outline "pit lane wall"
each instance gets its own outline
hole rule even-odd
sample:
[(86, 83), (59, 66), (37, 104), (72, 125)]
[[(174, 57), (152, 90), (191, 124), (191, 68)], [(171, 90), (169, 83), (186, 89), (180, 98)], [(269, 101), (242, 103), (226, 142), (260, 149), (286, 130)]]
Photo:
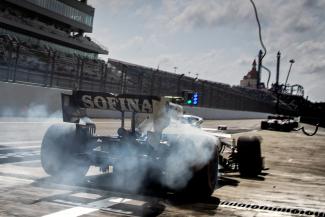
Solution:
[[(9, 117), (41, 117), (60, 118), (62, 117), (61, 104), (61, 93), (69, 93), (72, 91), (63, 89), (49, 88), (29, 85), (8, 83), (6, 82), (0, 82), (0, 116)], [(199, 116), (205, 119), (261, 119), (267, 117), (268, 113), (220, 109), (197, 107), (184, 106), (184, 109), (187, 114), (191, 114)], [(89, 111), (89, 115), (94, 118), (120, 118), (120, 112), (112, 111), (103, 111), (93, 110)], [(130, 114), (126, 114), (127, 118)]]

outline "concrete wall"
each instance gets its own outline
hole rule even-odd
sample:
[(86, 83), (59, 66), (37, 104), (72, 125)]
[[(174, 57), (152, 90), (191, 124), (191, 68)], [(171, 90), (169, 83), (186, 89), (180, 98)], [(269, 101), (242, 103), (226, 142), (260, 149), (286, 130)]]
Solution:
[(60, 94), (63, 92), (72, 92), (68, 90), (57, 89), (53, 88), (46, 88), (37, 86), (0, 82), (0, 116), (30, 116), (34, 117), (57, 116), (61, 116), (61, 98)]
[(186, 113), (196, 115), (204, 118), (205, 119), (216, 119), (220, 120), (237, 119), (261, 119), (268, 118), (266, 117), (271, 114), (266, 113), (258, 112), (245, 111), (231, 110), (219, 109), (205, 108), (187, 107), (186, 105), (184, 109)]
[[(47, 88), (36, 86), (0, 82), (0, 116), (17, 116), (40, 117), (62, 117), (61, 108), (61, 92), (69, 93), (72, 91), (52, 88)], [(244, 119), (265, 118), (270, 114), (255, 112), (241, 111), (218, 109), (205, 108), (191, 107), (185, 106), (184, 110), (189, 114), (197, 115), (206, 119)], [(93, 117), (99, 117), (120, 118), (120, 112), (91, 110), (93, 111), (89, 111), (89, 115)], [(130, 114), (126, 114), (126, 117), (130, 117)]]

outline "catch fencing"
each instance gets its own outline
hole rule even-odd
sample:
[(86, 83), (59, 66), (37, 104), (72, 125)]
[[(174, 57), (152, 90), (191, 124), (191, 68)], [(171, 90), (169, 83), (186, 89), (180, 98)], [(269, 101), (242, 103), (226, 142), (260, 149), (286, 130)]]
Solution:
[(182, 91), (194, 91), (199, 93), (199, 102), (198, 106), (202, 107), (262, 112), (271, 113), (275, 111), (274, 96), (266, 91), (260, 90), (254, 90), (195, 78), (146, 67), (112, 59), (105, 61), (97, 59), (90, 59), (75, 55), (59, 53), (51, 48), (29, 45), (3, 36), (0, 40), (0, 81), (19, 83), (24, 83), (47, 87), (54, 87), (72, 90), (77, 90), (100, 91), (114, 93), (123, 93), (164, 96), (182, 96)]

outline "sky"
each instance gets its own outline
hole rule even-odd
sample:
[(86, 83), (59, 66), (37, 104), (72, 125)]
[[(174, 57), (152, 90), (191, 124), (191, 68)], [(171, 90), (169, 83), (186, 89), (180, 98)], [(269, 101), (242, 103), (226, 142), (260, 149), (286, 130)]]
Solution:
[[(109, 50), (109, 55), (101, 58), (111, 58), (159, 69), (186, 75), (203, 79), (226, 83), (232, 85), (238, 85), (243, 76), (251, 69), (253, 60), (256, 59), (261, 46), (258, 35), (258, 28), (253, 8), (249, 0), (109, 0), (88, 0), (88, 4), (95, 8), (93, 33), (89, 35)], [(270, 83), (274, 83), (276, 74), (276, 52), (281, 51), (280, 82), (284, 83), (289, 69), (291, 59), (295, 60), (288, 80), (288, 84), (299, 84), (304, 87), (305, 95), (312, 101), (325, 101), (325, 0), (255, 0), (262, 28), (262, 38), (268, 52), (262, 62), (272, 72)], [(262, 82), (266, 83), (268, 73), (263, 69), (262, 74)]]

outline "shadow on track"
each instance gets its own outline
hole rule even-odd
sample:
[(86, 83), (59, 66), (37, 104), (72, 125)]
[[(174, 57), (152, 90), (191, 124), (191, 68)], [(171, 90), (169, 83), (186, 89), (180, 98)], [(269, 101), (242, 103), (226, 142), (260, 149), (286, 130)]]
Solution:
[(231, 185), (232, 181), (237, 181), (237, 184), (234, 186), (237, 186), (239, 182), (239, 181), (230, 178), (237, 178), (250, 180), (259, 181), (263, 181), (265, 180), (265, 176), (266, 176), (270, 173), (261, 172), (263, 173), (261, 173), (257, 176), (249, 177), (251, 176), (240, 176), (242, 175), (235, 173), (237, 174), (228, 174), (222, 177), (221, 179), (226, 179), (228, 183), (228, 184), (225, 185)]

